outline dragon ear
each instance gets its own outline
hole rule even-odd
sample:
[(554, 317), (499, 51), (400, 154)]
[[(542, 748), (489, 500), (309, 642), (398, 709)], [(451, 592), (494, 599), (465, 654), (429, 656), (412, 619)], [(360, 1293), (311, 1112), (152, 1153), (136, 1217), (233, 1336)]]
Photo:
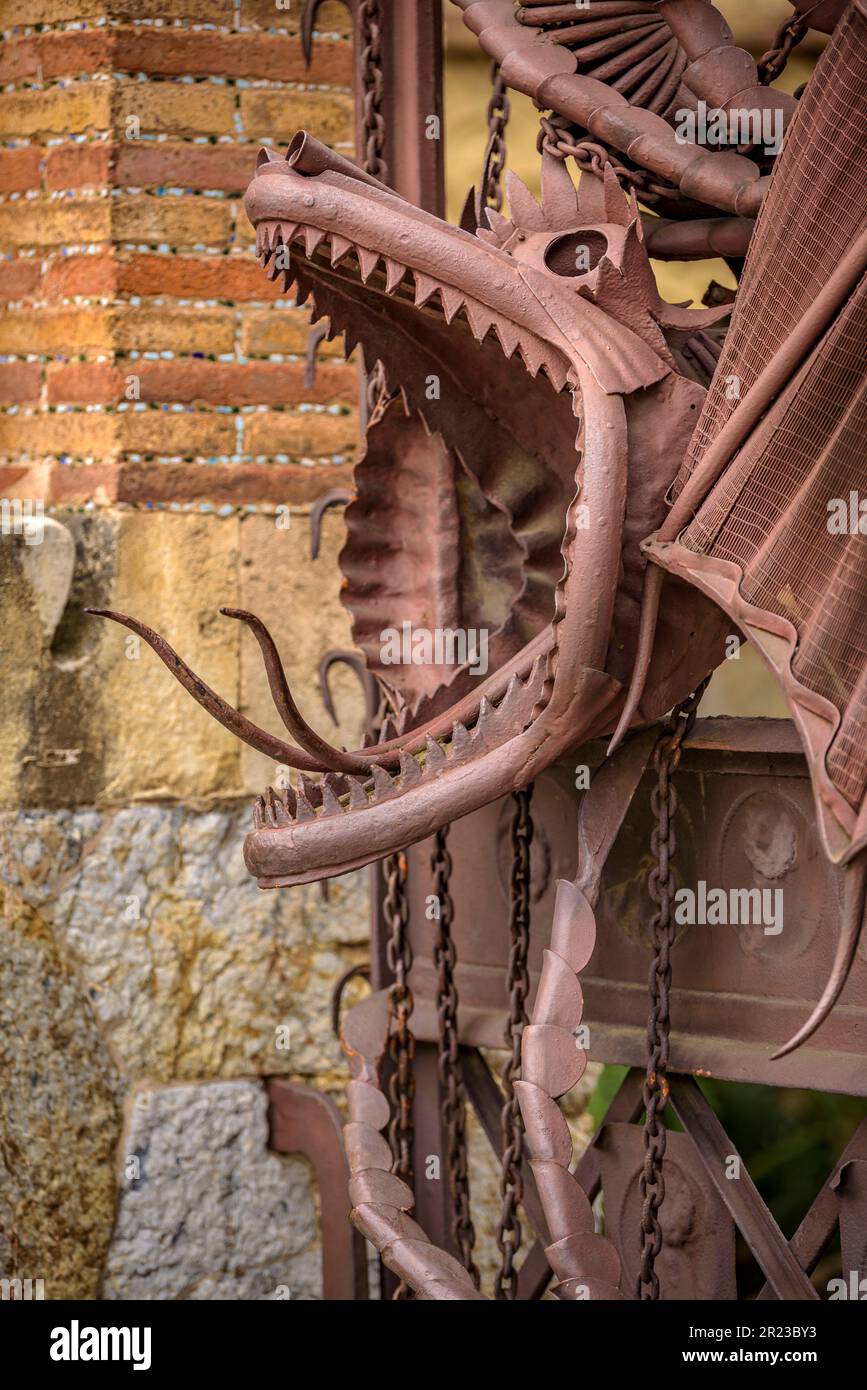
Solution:
[(542, 208), (548, 227), (553, 230), (564, 230), (575, 226), (578, 215), (578, 202), (577, 193), (565, 161), (557, 158), (546, 150), (543, 155), (541, 179), (542, 191)]

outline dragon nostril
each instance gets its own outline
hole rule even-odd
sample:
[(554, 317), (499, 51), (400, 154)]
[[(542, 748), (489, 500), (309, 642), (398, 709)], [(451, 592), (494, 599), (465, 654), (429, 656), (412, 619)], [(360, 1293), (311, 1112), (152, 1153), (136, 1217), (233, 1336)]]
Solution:
[(590, 230), (579, 230), (557, 238), (549, 245), (545, 255), (545, 262), (548, 269), (560, 276), (573, 277), (585, 274), (596, 267), (608, 248), (607, 238), (601, 232)]

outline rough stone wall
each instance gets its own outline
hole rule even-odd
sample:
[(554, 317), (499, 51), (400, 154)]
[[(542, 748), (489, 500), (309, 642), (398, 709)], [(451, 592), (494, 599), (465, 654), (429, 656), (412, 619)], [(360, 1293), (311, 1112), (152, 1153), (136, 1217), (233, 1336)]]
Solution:
[[(300, 704), (313, 724), (333, 737), (315, 679), (320, 654), (351, 643), (338, 592), (339, 518), (326, 518), (321, 558), (308, 560), (307, 514), (312, 498), (349, 478), (357, 428), (355, 371), (323, 344), (314, 387), (305, 386), (306, 314), (273, 291), (254, 259), (240, 197), (262, 142), (282, 145), (302, 123), (339, 147), (351, 148), (350, 51), (346, 8), (323, 6), (312, 70), (305, 71), (297, 29), (300, 5), (251, 0), (2, 0), (0, 72), (0, 497), (9, 501), (0, 531), (0, 1180), (0, 1275), (44, 1280), (46, 1298), (256, 1298), (320, 1296), (316, 1195), (306, 1161), (267, 1152), (264, 1075), (279, 1073), (335, 1090), (343, 1073), (327, 1017), (332, 978), (367, 953), (366, 878), (335, 882), (327, 903), (317, 887), (263, 895), (247, 876), (240, 853), (252, 796), (274, 779), (275, 768), (215, 726), (128, 631), (83, 615), (85, 603), (133, 612), (164, 633), (210, 685), (256, 721), (275, 723), (253, 638), (216, 612), (220, 603), (258, 611), (275, 633)], [(357, 740), (362, 706), (351, 677), (335, 678), (341, 740)]]

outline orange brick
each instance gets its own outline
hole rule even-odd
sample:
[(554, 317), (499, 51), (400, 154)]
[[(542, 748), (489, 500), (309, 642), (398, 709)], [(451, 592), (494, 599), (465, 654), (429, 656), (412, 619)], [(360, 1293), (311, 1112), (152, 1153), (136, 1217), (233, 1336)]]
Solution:
[(183, 307), (175, 309), (160, 306), (152, 307), (121, 307), (113, 312), (114, 345), (118, 351), (172, 351), (180, 353), (230, 353), (234, 346), (235, 324), (233, 310), (226, 308), (207, 308)]
[(72, 455), (97, 457), (111, 455), (115, 446), (115, 417), (108, 414), (89, 412), (62, 412), (0, 417), (0, 450), (13, 454), (19, 453), (33, 457)]
[(150, 19), (159, 19), (165, 22), (177, 19), (229, 27), (233, 25), (234, 7), (233, 0), (110, 0), (110, 12), (113, 18), (134, 21)]
[(270, 140), (281, 143), (288, 142), (300, 128), (315, 131), (318, 139), (332, 146), (351, 143), (353, 138), (354, 104), (351, 95), (336, 92), (272, 90), (254, 88), (243, 90), (240, 95), (240, 108), (242, 127), (250, 141)]
[(49, 80), (53, 78), (102, 71), (111, 72), (112, 32), (104, 29), (39, 34), (7, 41), (0, 56), (0, 81), (7, 83), (24, 79)]
[(95, 198), (66, 199), (49, 202), (37, 199), (23, 201), (0, 206), (0, 243), (10, 248), (81, 245), (109, 240), (111, 223), (108, 200)]
[[(28, 0), (26, 11), (26, 23), (31, 26), (42, 24), (49, 25), (72, 21), (89, 20), (103, 17), (108, 13), (105, 0)], [(0, 29), (7, 30), (23, 22), (20, 0), (0, 0)]]
[(122, 186), (148, 187), (155, 185), (190, 188), (217, 189), (228, 192), (243, 193), (255, 172), (258, 146), (228, 144), (202, 145), (185, 142), (130, 141), (116, 146), (112, 170), (112, 183)]
[[(243, 28), (252, 27), (285, 30), (292, 34), (299, 32), (301, 7), (292, 0), (284, 0), (279, 8), (275, 0), (241, 0), (241, 24)], [(317, 13), (316, 33), (337, 33), (345, 37), (351, 37), (351, 18), (346, 7), (337, 0), (326, 0)]]
[(42, 370), (40, 363), (11, 362), (9, 363), (0, 363), (0, 401), (7, 403), (21, 403), (39, 400)]
[(146, 454), (179, 455), (231, 455), (236, 452), (237, 440), (234, 417), (210, 412), (186, 411), (168, 411), (151, 409), (143, 411), (124, 411), (117, 415), (119, 440), (124, 451)]
[(138, 197), (112, 199), (112, 227), (115, 240), (123, 242), (166, 244), (179, 248), (210, 245), (222, 248), (227, 245), (231, 227), (231, 208), (228, 202), (198, 197), (169, 196), (161, 197), (142, 195)]
[(121, 79), (117, 84), (112, 105), (113, 127), (128, 138), (135, 129), (130, 122), (137, 121), (140, 133), (206, 135), (220, 135), (233, 131), (235, 92), (229, 87), (207, 83), (183, 84), (168, 82), (140, 82)]
[[(281, 353), (305, 355), (310, 333), (310, 319), (306, 308), (281, 308), (277, 310), (248, 311), (243, 320), (241, 332), (241, 348), (244, 353), (259, 355)], [(343, 359), (343, 347), (341, 338), (328, 342), (322, 341), (317, 347), (317, 357), (328, 356)]]
[(288, 412), (255, 413), (244, 417), (244, 452), (255, 456), (285, 454), (295, 457), (315, 457), (333, 454), (351, 454), (358, 446), (359, 426), (357, 412), (353, 410), (346, 415), (312, 414), (294, 415)]
[(304, 402), (326, 404), (354, 403), (357, 392), (357, 373), (352, 366), (323, 364), (317, 372), (315, 386), (311, 389), (304, 386), (304, 367), (300, 364), (282, 364), (258, 362), (245, 364), (197, 362), (186, 359), (175, 362), (143, 362), (137, 365), (141, 381), (141, 400), (240, 405), (253, 404), (273, 404), (296, 405)]
[(163, 28), (158, 30), (134, 29), (115, 31), (114, 70), (170, 75), (177, 74), (236, 77), (350, 85), (352, 78), (351, 50), (349, 44), (324, 40), (316, 44), (311, 68), (306, 67), (299, 39), (273, 34), (220, 34), (204, 31), (191, 32), (173, 28)]
[(17, 300), (35, 297), (39, 292), (42, 275), (40, 260), (35, 258), (22, 258), (11, 261), (0, 261), (0, 300)]
[(5, 193), (38, 189), (40, 185), (40, 166), (42, 151), (39, 147), (24, 146), (0, 151), (0, 191)]
[(7, 136), (65, 135), (93, 130), (105, 131), (111, 126), (111, 101), (113, 81), (106, 80), (78, 83), (72, 82), (63, 87), (48, 87), (44, 89), (30, 89), (0, 93), (0, 131)]
[(117, 266), (118, 292), (140, 295), (175, 295), (193, 298), (209, 298), (239, 301), (275, 299), (280, 292), (278, 286), (268, 280), (258, 263), (251, 257), (198, 257), (164, 254), (142, 254), (119, 260)]
[(112, 325), (110, 312), (106, 309), (89, 307), (71, 308), (48, 308), (26, 314), (7, 314), (0, 323), (0, 352), (24, 354), (61, 354), (67, 356), (80, 352), (106, 350), (112, 348)]
[(106, 142), (94, 142), (84, 144), (74, 143), (53, 148), (47, 153), (45, 178), (46, 188), (50, 190), (70, 189), (85, 186), (102, 186), (108, 183), (111, 146)]
[(117, 292), (117, 266), (112, 253), (86, 254), (55, 257), (46, 268), (43, 283), (43, 293), (46, 299), (58, 299), (70, 296), (114, 296)]
[(109, 363), (50, 363), (47, 370), (47, 387), (48, 399), (51, 404), (63, 403), (98, 404), (112, 403), (123, 399), (126, 377), (125, 373)]

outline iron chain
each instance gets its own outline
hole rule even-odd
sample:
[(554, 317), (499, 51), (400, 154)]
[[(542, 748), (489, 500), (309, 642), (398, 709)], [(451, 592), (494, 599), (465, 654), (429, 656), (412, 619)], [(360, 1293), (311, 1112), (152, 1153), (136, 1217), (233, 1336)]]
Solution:
[(682, 758), (683, 744), (694, 724), (699, 703), (708, 683), (707, 679), (669, 715), (653, 753), (653, 762), (657, 780), (650, 799), (655, 824), (651, 836), (651, 853), (655, 862), (647, 879), (648, 892), (656, 907), (649, 925), (653, 954), (649, 975), (650, 1011), (647, 1032), (647, 1061), (645, 1085), (644, 1163), (639, 1182), (641, 1205), (641, 1260), (636, 1293), (640, 1300), (657, 1300), (661, 1294), (654, 1264), (663, 1244), (659, 1213), (665, 1194), (663, 1165), (666, 1148), (666, 1134), (663, 1116), (669, 1097), (668, 1079), (670, 1022), (671, 956), (676, 930), (672, 907), (675, 888), (672, 864), (677, 848), (675, 822), (679, 800), (673, 779)]
[(488, 141), (485, 153), (481, 181), (481, 204), (501, 211), (503, 202), (502, 181), (506, 160), (505, 132), (510, 114), (510, 103), (507, 86), (502, 77), (498, 63), (493, 62), (491, 66), (492, 91), (487, 110)]
[[(386, 892), (382, 912), (389, 933), (386, 949), (387, 966), (393, 978), (388, 997), (389, 1026), (388, 1047), (391, 1069), (388, 1083), (391, 1111), (388, 1136), (393, 1158), (392, 1171), (411, 1187), (413, 1183), (413, 1145), (414, 1129), (412, 1112), (415, 1090), (413, 1067), (415, 1039), (409, 1025), (414, 1003), (408, 980), (413, 958), (408, 935), (407, 861), (403, 853), (391, 855), (385, 862)], [(395, 1299), (409, 1297), (409, 1289), (401, 1282), (395, 1291)]]
[(601, 178), (604, 174), (605, 163), (609, 163), (619, 181), (632, 188), (645, 201), (660, 196), (674, 201), (682, 196), (678, 187), (657, 182), (649, 171), (631, 168), (621, 162), (619, 156), (600, 142), (578, 138), (574, 128), (567, 118), (556, 116), (551, 117), (541, 116), (537, 147), (540, 153), (547, 153), (561, 160), (573, 157), (580, 169), (593, 172)]
[(441, 1113), (448, 1144), (447, 1166), (452, 1206), (452, 1233), (461, 1262), (479, 1288), (479, 1273), (473, 1258), (475, 1231), (471, 1218), (466, 1123), (466, 1096), (460, 1057), (458, 1031), (458, 995), (455, 981), (456, 953), (452, 932), (454, 909), (450, 891), (452, 861), (447, 845), (449, 827), (443, 827), (435, 836), (432, 866), (439, 917), (434, 952), (434, 962), (437, 973), (437, 1007), (439, 1044), (438, 1073), (443, 1092)]
[(382, 110), (384, 90), (384, 78), (382, 66), (382, 20), (379, 0), (362, 0), (359, 10), (359, 18), (361, 41), (361, 79), (363, 95), (362, 110), (364, 152), (363, 169), (384, 183), (389, 183), (389, 170), (384, 157), (385, 135), (385, 122)]
[(806, 35), (809, 26), (803, 22), (803, 17), (796, 14), (783, 23), (778, 30), (772, 47), (759, 59), (757, 65), (759, 84), (768, 86), (781, 75), (787, 64), (790, 54)]
[(508, 1055), (501, 1074), (505, 1102), (501, 1114), (503, 1149), (499, 1190), (503, 1205), (496, 1236), (501, 1256), (500, 1267), (495, 1280), (495, 1297), (499, 1300), (514, 1300), (517, 1295), (517, 1273), (514, 1263), (522, 1235), (518, 1209), (523, 1197), (522, 1163), (524, 1148), (524, 1127), (513, 1084), (520, 1077), (522, 1033), (529, 1020), (526, 1005), (530, 984), (528, 965), (531, 879), (530, 856), (533, 828), (530, 807), (533, 784), (513, 793), (514, 811), (511, 828), (512, 856), (510, 943), (507, 984), (510, 1006), (505, 1038)]

